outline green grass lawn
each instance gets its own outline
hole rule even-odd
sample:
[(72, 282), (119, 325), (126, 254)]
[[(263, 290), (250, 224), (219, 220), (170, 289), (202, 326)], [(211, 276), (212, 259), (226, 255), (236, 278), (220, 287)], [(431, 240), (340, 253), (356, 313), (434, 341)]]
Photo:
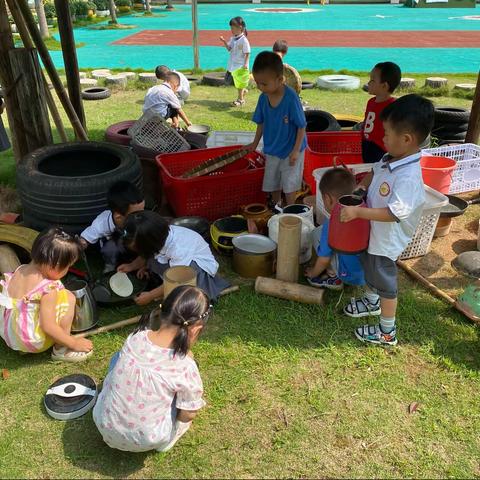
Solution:
[[(402, 275), (398, 319), (400, 345), (393, 349), (365, 347), (354, 339), (353, 329), (359, 322), (341, 315), (341, 307), (355, 292), (348, 289), (342, 296), (327, 291), (325, 307), (299, 304), (255, 294), (252, 283), (234, 278), (226, 260), (221, 260), (225, 274), (242, 285), (239, 292), (221, 299), (200, 342), (194, 348), (204, 382), (207, 405), (186, 435), (170, 453), (130, 454), (109, 449), (103, 442), (88, 414), (77, 420), (65, 423), (48, 418), (42, 406), (43, 393), (57, 377), (76, 372), (85, 372), (101, 382), (112, 354), (121, 347), (130, 329), (94, 336), (95, 357), (79, 366), (50, 363), (48, 354), (21, 356), (0, 345), (0, 369), (9, 369), (9, 378), (0, 381), (0, 478), (13, 478), (194, 477), (211, 478), (280, 477), (284, 478), (355, 477), (480, 478), (480, 343), (477, 328)], [(227, 103), (234, 99), (234, 89), (193, 86), (191, 99), (184, 108), (193, 122), (210, 124), (215, 130), (254, 130), (250, 120), (258, 92), (250, 90), (246, 108), (232, 109)], [(116, 92), (107, 101), (85, 102), (90, 138), (100, 140), (108, 124), (140, 116), (143, 91), (131, 90)], [(302, 96), (312, 105), (334, 113), (362, 115), (368, 97), (364, 92), (334, 93), (309, 90)], [(101, 309), (102, 324), (136, 315), (136, 307)], [(0, 154), (0, 182), (14, 184), (14, 169), (11, 154)], [(442, 97), (433, 99), (439, 105), (470, 106), (468, 100)], [(418, 412), (408, 414), (408, 407), (413, 402), (419, 402)], [(473, 81), (473, 77), (457, 77), (454, 82)], [(478, 217), (478, 206), (469, 210)]]

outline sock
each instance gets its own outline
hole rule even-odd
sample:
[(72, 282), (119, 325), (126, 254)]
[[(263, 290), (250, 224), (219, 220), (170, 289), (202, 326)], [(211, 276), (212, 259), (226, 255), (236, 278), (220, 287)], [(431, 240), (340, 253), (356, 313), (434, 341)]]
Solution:
[(364, 298), (368, 300), (369, 303), (374, 305), (378, 303), (379, 299), (379, 295), (369, 290), (366, 290), (364, 293)]
[(380, 330), (384, 333), (388, 334), (392, 332), (395, 328), (395, 317), (388, 318), (381, 315), (380, 318)]

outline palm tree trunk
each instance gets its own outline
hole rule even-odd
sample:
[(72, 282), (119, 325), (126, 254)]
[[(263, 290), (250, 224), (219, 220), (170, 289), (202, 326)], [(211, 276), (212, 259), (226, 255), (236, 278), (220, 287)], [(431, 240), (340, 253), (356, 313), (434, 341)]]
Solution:
[(116, 14), (116, 7), (114, 1), (115, 0), (109, 0), (109, 7), (111, 18), (111, 23), (114, 24), (118, 24), (118, 22)]
[(42, 38), (45, 39), (45, 38), (49, 38), (50, 36), (48, 29), (48, 25), (46, 19), (44, 7), (43, 2), (43, 0), (35, 0), (35, 8), (37, 16), (40, 33)]
[(147, 12), (151, 13), (151, 9), (150, 0), (145, 0), (145, 8), (146, 12)]

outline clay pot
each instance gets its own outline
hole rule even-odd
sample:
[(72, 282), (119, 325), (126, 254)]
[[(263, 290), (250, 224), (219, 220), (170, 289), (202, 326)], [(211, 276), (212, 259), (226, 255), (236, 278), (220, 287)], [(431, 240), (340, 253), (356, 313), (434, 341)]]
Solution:
[(257, 231), (252, 233), (263, 233), (266, 231), (266, 227), (268, 220), (272, 217), (273, 213), (268, 209), (266, 205), (259, 203), (253, 203), (241, 208), (241, 213), (244, 218), (247, 219), (249, 225), (249, 231), (254, 228), (250, 227), (253, 221)]

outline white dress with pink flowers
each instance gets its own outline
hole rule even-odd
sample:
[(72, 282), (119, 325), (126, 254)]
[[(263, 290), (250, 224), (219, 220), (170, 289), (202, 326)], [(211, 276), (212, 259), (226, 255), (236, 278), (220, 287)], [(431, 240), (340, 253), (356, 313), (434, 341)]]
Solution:
[(148, 338), (149, 329), (130, 335), (122, 348), (118, 361), (105, 379), (103, 387), (93, 411), (93, 419), (104, 440), (110, 447), (125, 451), (146, 451), (154, 449), (160, 450), (166, 447), (175, 435), (175, 423), (176, 409), (191, 410), (198, 410), (204, 406), (202, 381), (195, 361), (188, 356), (173, 355), (173, 350), (156, 346)]

